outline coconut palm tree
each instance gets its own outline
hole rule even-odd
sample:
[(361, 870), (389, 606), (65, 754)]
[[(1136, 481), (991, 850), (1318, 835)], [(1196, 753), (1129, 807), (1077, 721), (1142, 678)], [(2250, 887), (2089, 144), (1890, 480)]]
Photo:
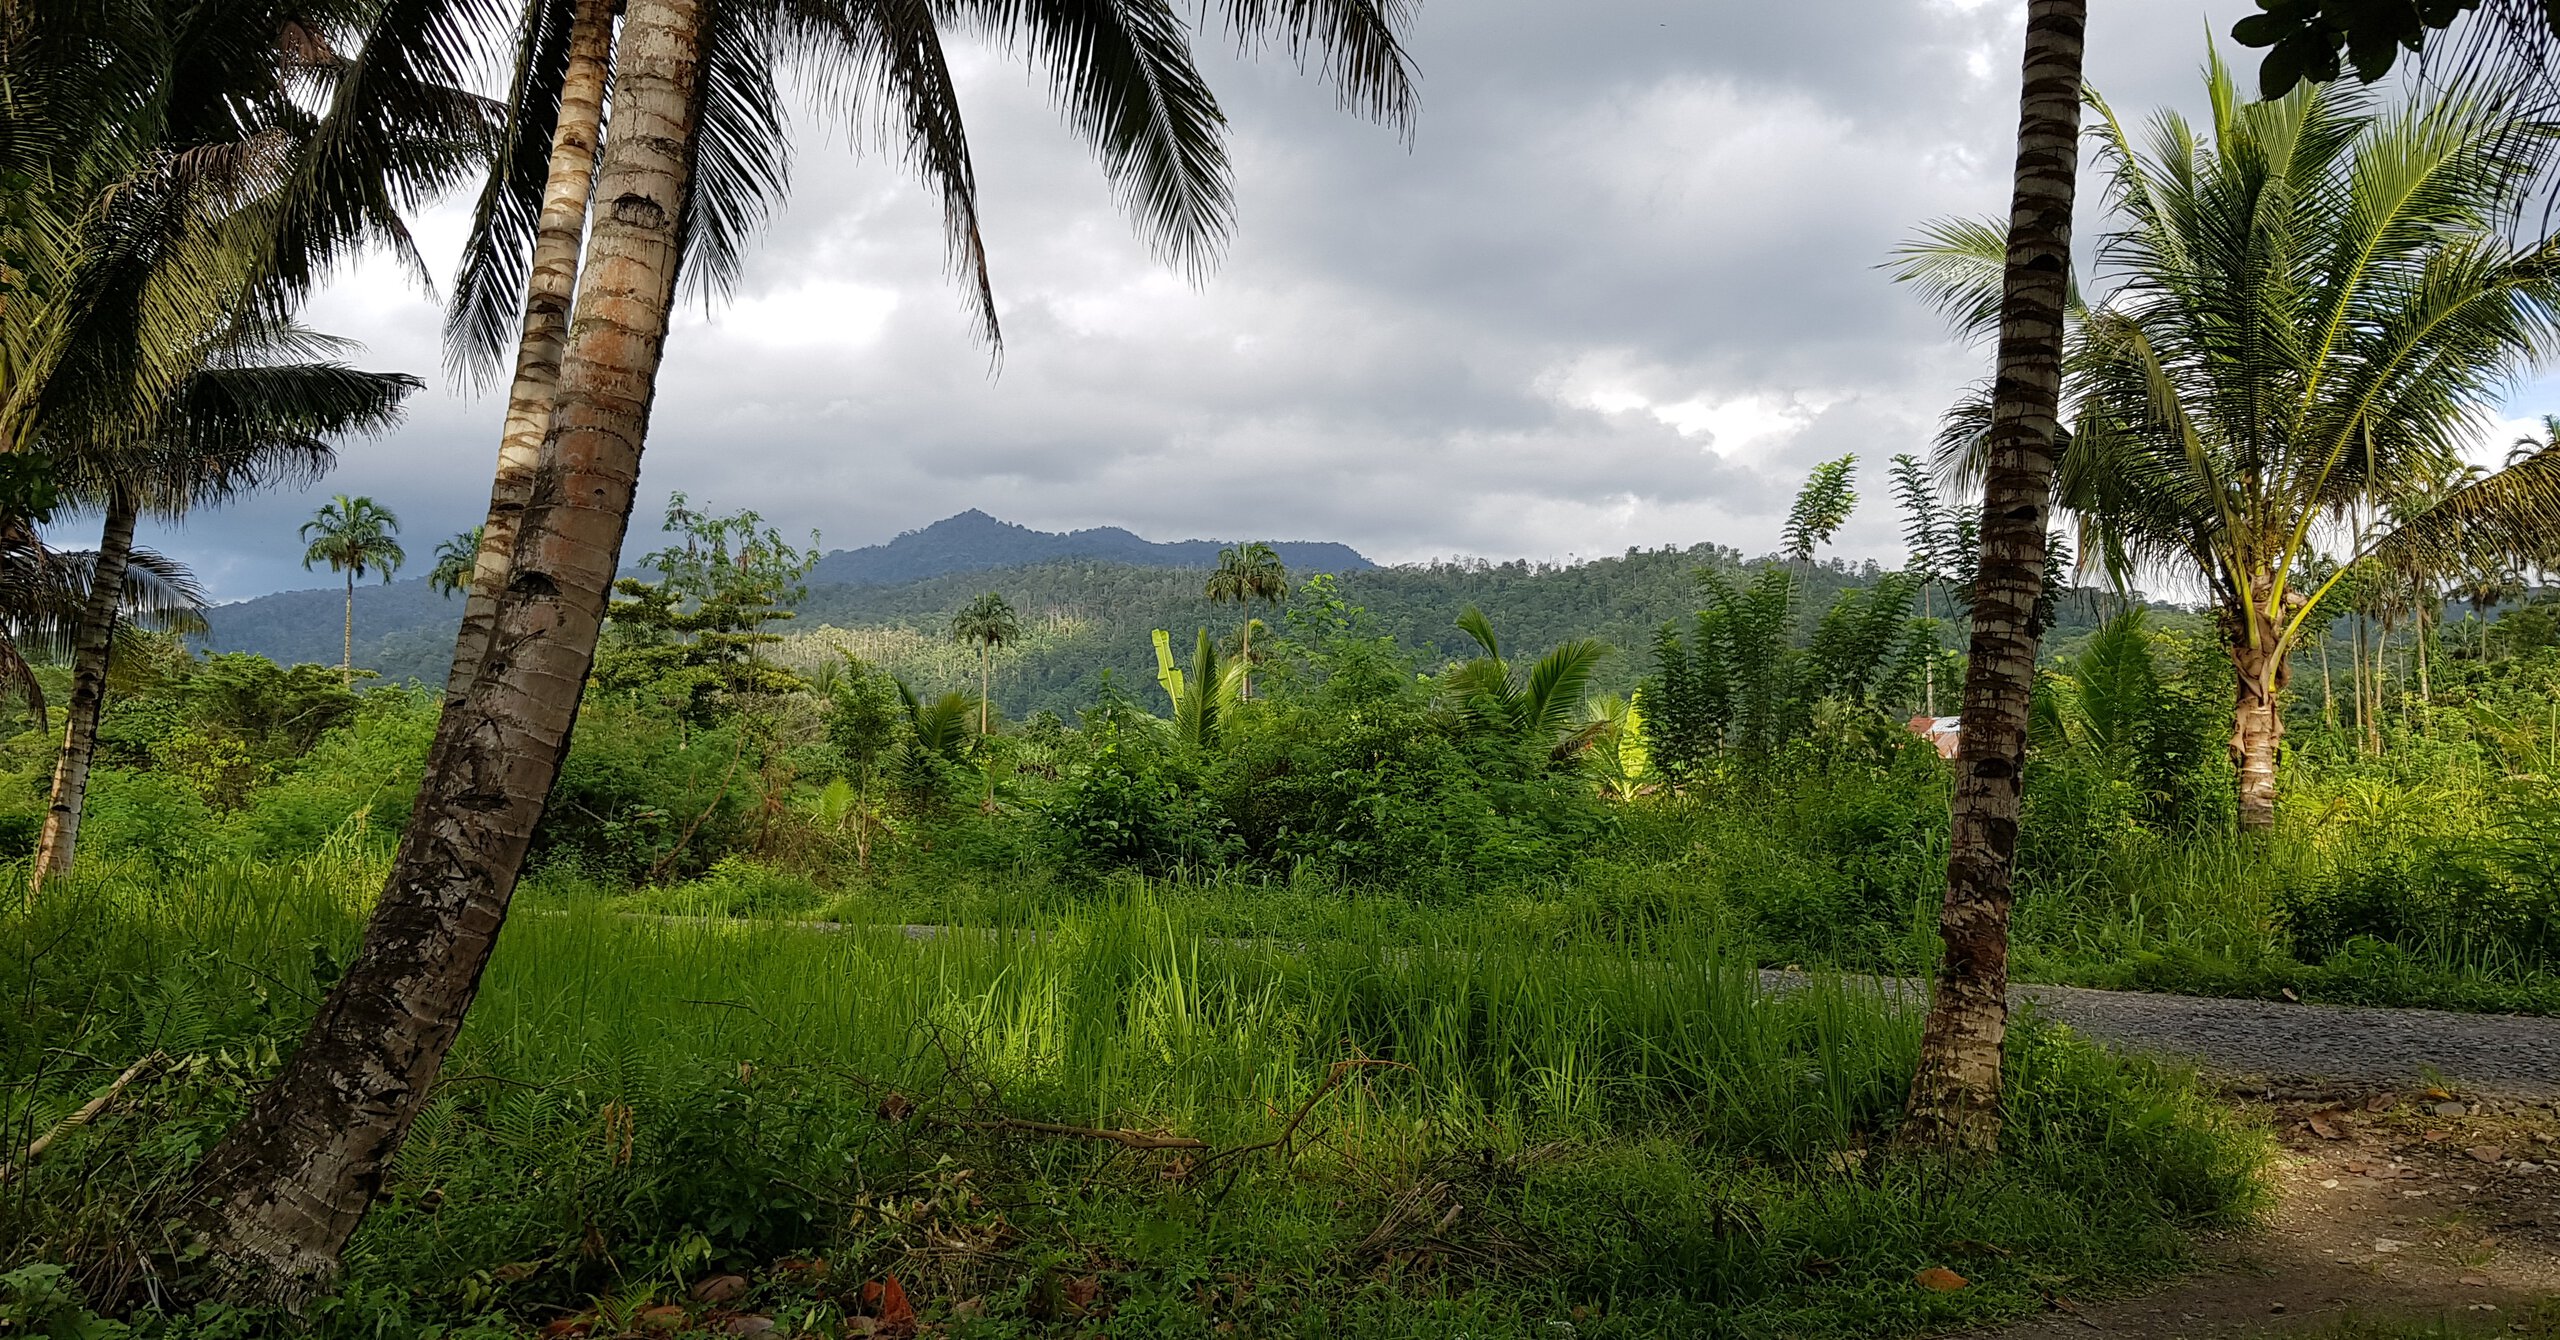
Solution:
[[(2432, 90), (2392, 107), (2340, 86), (2305, 87), (2277, 102), (2245, 103), (2217, 57), (2206, 76), (2214, 120), (2202, 129), (2164, 112), (2141, 143), (2101, 101), (2099, 141), (2122, 222), (2099, 249), (2114, 286), (2075, 314), (2069, 416), (2073, 429), (2060, 472), (2059, 501), (2078, 518), (2084, 552), (2126, 581), (2145, 568), (2184, 573), (2205, 583), (2236, 675), (2234, 757), (2242, 828), (2259, 832), (2274, 823), (2280, 704), (2295, 646), (2332, 617), (2340, 580), (2370, 562), (2401, 571), (2440, 569), (2467, 551), (2526, 559), (2552, 551), (2560, 507), (2560, 453), (2542, 452), (2395, 516), (2391, 509), (2459, 467), (2461, 452), (2509, 385), (2560, 336), (2560, 248), (2506, 239), (2551, 128), (2477, 86)], [(1904, 253), (1905, 272), (1958, 316), (1977, 310), (1991, 271), (1981, 228), (1938, 227)], [(2324, 546), (2340, 560), (2323, 580), (2306, 579)]]
[(1982, 1155), (1996, 1148), (1999, 1132), (2012, 866), (2046, 574), (2047, 519), (2055, 467), (2078, 148), (2086, 6), (2083, 0), (2033, 0), (2028, 4), (2012, 207), (1981, 329), (1997, 337), (1997, 366), (1983, 451), (1984, 498), (1971, 606), (1972, 632), (1962, 711), (1962, 743), (1951, 813), (1948, 879), (1939, 921), (1943, 952), (1899, 1140), (1915, 1145)]
[[(450, 684), (417, 806), (358, 953), (282, 1072), (198, 1167), (192, 1224), (243, 1295), (296, 1296), (330, 1275), (466, 1014), (565, 748), (618, 563), (686, 242), (714, 229), (736, 239), (753, 232), (780, 172), (781, 127), (740, 119), (712, 97), (723, 71), (770, 71), (786, 57), (825, 48), (814, 68), (864, 126), (889, 125), (943, 195), (947, 231), (990, 337), (994, 307), (979, 264), (974, 177), (940, 40), (946, 26), (986, 33), (1030, 57), (1158, 249), (1196, 271), (1228, 233), (1232, 211), (1222, 114), (1192, 59), (1186, 13), (1170, 0), (1058, 6), (975, 0), (754, 8), (708, 0), (629, 0), (614, 44), (611, 109), (590, 198), (600, 201), (582, 251), (558, 383), (504, 582), (474, 581), (495, 599), (487, 641), (510, 648)], [(1400, 38), (1410, 0), (1224, 0), (1206, 7), (1249, 46), (1274, 39), (1331, 77), (1351, 108), (1407, 125), (1413, 90)], [(714, 151), (742, 144), (776, 151), (752, 162)]]
[(1252, 602), (1278, 603), (1286, 599), (1290, 590), (1286, 569), (1269, 543), (1255, 542), (1222, 548), (1217, 566), (1206, 583), (1204, 594), (1214, 603), (1235, 603), (1246, 608), (1241, 634), (1239, 662), (1244, 666), (1240, 697), (1250, 701), (1251, 689), (1250, 670), (1253, 660), (1251, 637), (1256, 621), (1251, 612)]
[(266, 361), (335, 352), (338, 344), (288, 324), (250, 324), (235, 331), (180, 388), (175, 404), (156, 417), (157, 432), (106, 452), (57, 454), (57, 471), (65, 501), (101, 511), (105, 523), (71, 645), (73, 691), (29, 891), (72, 867), (118, 619), (127, 606), (126, 575), (141, 515), (174, 520), (256, 489), (315, 478), (334, 464), (333, 438), (384, 429), (396, 419), (402, 401), (422, 383), (411, 376), (361, 372), (334, 360)]
[(350, 497), (341, 493), (325, 504), (299, 532), (307, 547), (302, 562), (307, 570), (324, 563), (333, 571), (345, 574), (346, 588), (342, 675), (351, 687), (353, 596), (356, 581), (373, 571), (387, 584), (406, 557), (397, 540), (397, 516), (368, 497)]
[(435, 563), (428, 576), (429, 587), (448, 597), (471, 588), (477, 561), (485, 536), (485, 526), (476, 526), (439, 543), (434, 553)]
[(980, 662), (981, 678), (979, 734), (990, 734), (991, 661), (995, 650), (1019, 640), (1023, 631), (1013, 608), (997, 592), (986, 592), (953, 615), (950, 627), (954, 639), (975, 648)]

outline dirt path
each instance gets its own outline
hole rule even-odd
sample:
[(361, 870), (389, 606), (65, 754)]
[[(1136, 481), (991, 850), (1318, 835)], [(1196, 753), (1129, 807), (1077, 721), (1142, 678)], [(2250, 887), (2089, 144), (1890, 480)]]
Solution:
[(2447, 1319), (2496, 1335), (2560, 1294), (2560, 1164), (2560, 1121), (2545, 1105), (2446, 1091), (2298, 1085), (2268, 1102), (2263, 1082), (2252, 1079), (2234, 1098), (2277, 1133), (2277, 1208), (2263, 1229), (2205, 1243), (2206, 1271), (2156, 1293), (2100, 1303), (2070, 1304), (1981, 1340), (2108, 1335), (2159, 1340), (2223, 1340), (2324, 1332), (2348, 1319)]

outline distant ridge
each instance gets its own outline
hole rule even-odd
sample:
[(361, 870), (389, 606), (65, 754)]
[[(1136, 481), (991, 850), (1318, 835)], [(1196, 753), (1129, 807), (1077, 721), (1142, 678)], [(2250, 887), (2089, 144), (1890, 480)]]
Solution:
[[(872, 586), (900, 584), (955, 573), (1013, 567), (1069, 559), (1085, 559), (1158, 568), (1208, 568), (1216, 566), (1219, 550), (1232, 541), (1198, 539), (1154, 543), (1120, 527), (1100, 527), (1060, 533), (1035, 530), (971, 509), (874, 546), (826, 553), (808, 579), (812, 585)], [(1361, 572), (1377, 566), (1349, 545), (1319, 541), (1273, 541), (1272, 547), (1292, 574)]]
[[(1075, 560), (1145, 569), (1203, 569), (1214, 567), (1222, 541), (1194, 539), (1157, 544), (1116, 526), (1055, 533), (1007, 523), (972, 509), (881, 544), (826, 554), (808, 578), (813, 606), (830, 611), (848, 604), (828, 592), (899, 587), (938, 577)], [(355, 595), (355, 664), (390, 678), (441, 685), (451, 654), (462, 602), (436, 594), (422, 577), (358, 586)], [(198, 644), (210, 650), (255, 652), (285, 663), (336, 664), (340, 651), (344, 588), (330, 586), (274, 593), (219, 606), (207, 612), (208, 631)], [(1294, 579), (1319, 572), (1350, 573), (1376, 570), (1377, 565), (1346, 544), (1287, 540), (1273, 545)], [(647, 575), (638, 568), (626, 568), (626, 575)]]

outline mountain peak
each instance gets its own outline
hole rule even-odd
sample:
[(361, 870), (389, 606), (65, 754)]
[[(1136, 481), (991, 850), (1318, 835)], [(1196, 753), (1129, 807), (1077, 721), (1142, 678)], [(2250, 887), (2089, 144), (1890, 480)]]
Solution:
[[(885, 585), (949, 574), (1071, 559), (1087, 559), (1148, 567), (1203, 568), (1215, 566), (1218, 550), (1233, 541), (1197, 539), (1153, 543), (1118, 525), (1059, 532), (1036, 531), (972, 508), (899, 535), (885, 544), (828, 553), (810, 574), (812, 584)], [(1308, 572), (1348, 572), (1376, 566), (1349, 546), (1330, 542), (1280, 541), (1273, 544), (1283, 563), (1293, 570)]]

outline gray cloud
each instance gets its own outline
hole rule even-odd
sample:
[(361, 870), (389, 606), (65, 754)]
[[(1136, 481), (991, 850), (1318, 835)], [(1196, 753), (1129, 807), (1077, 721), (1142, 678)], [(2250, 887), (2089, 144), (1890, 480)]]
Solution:
[[(1794, 483), (1813, 461), (1853, 451), (1871, 464), (1925, 446), (1935, 414), (1981, 364), (1875, 267), (1918, 220), (2003, 207), (2014, 113), (2017, 5), (1989, 0), (1595, 0), (1430, 0), (1414, 40), (1423, 108), (1412, 142), (1336, 111), (1331, 91), (1275, 58), (1207, 62), (1234, 123), (1241, 229), (1220, 266), (1196, 287), (1161, 265), (1113, 210), (1101, 176), (1018, 65), (981, 51), (960, 60), (1007, 343), (992, 370), (945, 275), (933, 207), (894, 169), (811, 127), (800, 134), (794, 199), (759, 248), (732, 304), (687, 313), (672, 337), (643, 485), (642, 534), (668, 488), (859, 546), (972, 505), (1036, 527), (1124, 524), (1147, 535), (1340, 538), (1386, 560), (1457, 554), (1551, 558), (1705, 539), (1765, 550)], [(394, 435), (349, 447), (340, 472), (314, 492), (368, 492), (402, 512), (417, 555), (477, 518), (500, 414), (496, 399), (455, 397), (438, 382)], [(2091, 77), (2123, 107), (2193, 101), (2206, 31), (2224, 32), (2250, 0), (2103, 9), (2091, 32)], [(257, 498), (160, 539), (228, 598), (301, 583), (292, 533), (317, 496)], [(383, 266), (366, 266), (315, 302), (313, 324), (366, 341), (368, 366), (435, 370), (436, 310)], [(1869, 503), (1843, 540), (1849, 553), (1890, 557), (1896, 547), (1877, 472), (1868, 472)], [(452, 255), (461, 219), (454, 205), (422, 223), (430, 254)]]

